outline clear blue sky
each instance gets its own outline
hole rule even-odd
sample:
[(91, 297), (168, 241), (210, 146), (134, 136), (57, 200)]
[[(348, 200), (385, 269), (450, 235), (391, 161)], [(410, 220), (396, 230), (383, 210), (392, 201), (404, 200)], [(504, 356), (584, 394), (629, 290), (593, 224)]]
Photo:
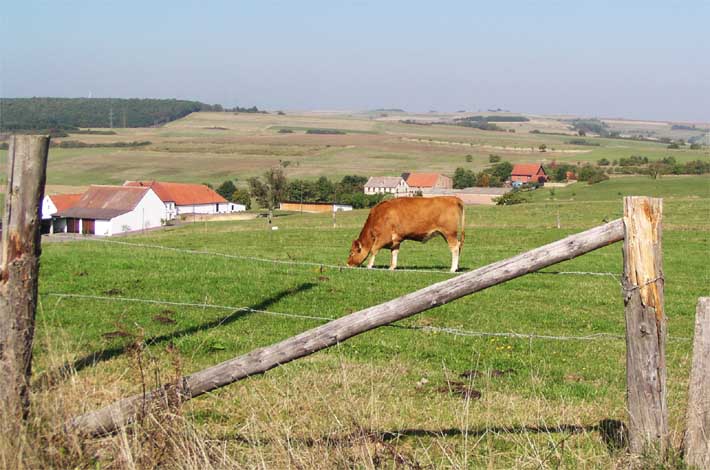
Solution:
[(525, 112), (581, 114), (591, 116), (710, 121), (710, 1), (439, 1), (151, 1), (60, 1), (6, 0), (0, 14), (0, 96), (151, 97), (198, 99), (205, 102), (290, 110), (323, 109), (362, 110), (383, 107), (396, 107), (414, 111), (502, 108)]

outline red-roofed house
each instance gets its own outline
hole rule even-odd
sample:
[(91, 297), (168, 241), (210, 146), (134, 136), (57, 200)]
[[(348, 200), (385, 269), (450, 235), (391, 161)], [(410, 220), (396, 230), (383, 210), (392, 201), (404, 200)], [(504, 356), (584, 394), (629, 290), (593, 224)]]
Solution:
[(233, 203), (228, 201), (206, 185), (198, 184), (175, 183), (152, 181), (126, 181), (123, 186), (142, 187), (152, 188), (165, 205), (165, 220), (171, 220), (182, 214), (214, 214), (238, 212), (247, 210), (244, 205)]
[(41, 225), (42, 233), (53, 233), (55, 228), (52, 222), (52, 216), (58, 212), (69, 208), (76, 204), (81, 199), (82, 193), (70, 194), (45, 195), (42, 202), (41, 213), (41, 217), (42, 221)]
[(525, 183), (543, 183), (547, 181), (548, 177), (542, 165), (533, 163), (534, 164), (514, 164), (511, 176), (511, 182), (520, 184)]
[(434, 189), (453, 189), (453, 181), (450, 177), (437, 173), (407, 173), (405, 179), (407, 184), (412, 192), (422, 191), (423, 192)]
[(65, 209), (57, 211), (52, 217), (54, 225), (62, 232), (109, 236), (119, 233), (142, 230), (161, 226), (164, 221), (164, 205), (152, 189), (145, 187), (136, 187), (92, 185), (81, 197), (76, 203)]

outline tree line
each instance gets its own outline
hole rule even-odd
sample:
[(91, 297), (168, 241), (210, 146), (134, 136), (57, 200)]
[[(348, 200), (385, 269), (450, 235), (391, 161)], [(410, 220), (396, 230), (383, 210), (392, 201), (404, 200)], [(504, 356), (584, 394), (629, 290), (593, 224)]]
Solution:
[(351, 205), (355, 208), (370, 208), (383, 200), (384, 194), (364, 195), (364, 186), (368, 179), (364, 176), (352, 175), (345, 176), (339, 181), (332, 181), (324, 176), (314, 180), (295, 179), (289, 180), (281, 168), (273, 168), (268, 170), (260, 177), (252, 177), (247, 180), (248, 189), (241, 189), (236, 186), (236, 180), (227, 180), (214, 190), (229, 201), (245, 205), (248, 209), (252, 209), (252, 200), (260, 208), (272, 210), (277, 208), (280, 202), (287, 201), (309, 203), (334, 203)]
[[(144, 127), (161, 125), (198, 111), (224, 111), (221, 105), (211, 105), (196, 101), (169, 99), (130, 99), (108, 98), (66, 98), (35, 97), (31, 98), (0, 98), (0, 108), (2, 108), (2, 118), (0, 122), (0, 131), (71, 131), (79, 128)], [(240, 112), (260, 112), (256, 107), (248, 108), (232, 108)]]

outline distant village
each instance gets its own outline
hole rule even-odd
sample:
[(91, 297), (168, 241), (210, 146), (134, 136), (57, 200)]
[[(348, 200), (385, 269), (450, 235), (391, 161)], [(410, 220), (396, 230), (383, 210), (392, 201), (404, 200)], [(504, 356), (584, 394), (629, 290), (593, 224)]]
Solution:
[[(91, 185), (84, 193), (45, 195), (42, 206), (42, 233), (47, 234), (63, 233), (108, 236), (156, 228), (170, 224), (177, 219), (198, 216), (214, 216), (246, 211), (246, 205), (229, 201), (207, 185), (151, 181), (127, 181), (122, 185)], [(549, 180), (542, 164), (515, 164), (510, 177), (504, 187), (473, 187), (455, 190), (453, 178), (439, 173), (404, 173), (399, 176), (371, 176), (364, 185), (364, 195), (390, 195), (394, 197), (416, 197), (456, 196), (466, 204), (494, 204), (495, 200), (514, 188), (533, 183), (543, 184)], [(351, 211), (353, 206), (345, 204), (283, 201), (278, 208), (285, 211), (316, 212), (328, 212)]]

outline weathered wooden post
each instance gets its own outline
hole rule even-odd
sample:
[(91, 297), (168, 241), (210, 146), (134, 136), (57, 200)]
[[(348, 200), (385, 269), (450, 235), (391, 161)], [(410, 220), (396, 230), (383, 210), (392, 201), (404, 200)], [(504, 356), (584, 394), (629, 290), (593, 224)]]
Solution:
[(654, 450), (664, 456), (667, 448), (668, 425), (666, 395), (665, 344), (666, 334), (666, 322), (664, 308), (664, 281), (662, 267), (661, 236), (662, 199), (643, 197), (625, 197), (624, 204), (625, 239), (623, 252), (624, 258), (624, 275), (623, 284), (626, 324), (627, 364), (627, 403), (629, 418), (629, 443), (631, 453), (639, 455)]
[(703, 297), (698, 300), (696, 315), (692, 363), (689, 387), (689, 394), (686, 429), (684, 439), (683, 451), (686, 465), (700, 469), (710, 468), (710, 297)]
[(37, 294), (41, 233), (41, 222), (40, 209), (44, 193), (49, 136), (11, 136), (9, 143), (7, 181), (0, 265), (0, 403), (6, 419), (14, 419), (20, 416), (26, 417), (29, 404), (29, 387)]

